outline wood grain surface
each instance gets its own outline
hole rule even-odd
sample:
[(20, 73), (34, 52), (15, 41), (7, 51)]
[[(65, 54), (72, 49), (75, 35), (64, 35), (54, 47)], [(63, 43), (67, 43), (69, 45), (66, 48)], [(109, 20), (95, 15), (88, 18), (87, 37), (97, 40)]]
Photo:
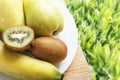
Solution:
[(63, 80), (92, 80), (90, 71), (87, 63), (84, 55), (80, 46), (79, 45), (75, 56), (74, 59), (68, 69), (64, 74), (64, 76)]

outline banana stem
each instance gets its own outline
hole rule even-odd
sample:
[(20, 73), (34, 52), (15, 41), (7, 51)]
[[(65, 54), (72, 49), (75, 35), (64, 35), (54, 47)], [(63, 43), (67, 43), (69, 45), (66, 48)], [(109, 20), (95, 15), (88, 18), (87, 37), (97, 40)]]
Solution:
[(64, 75), (63, 73), (60, 80), (63, 80)]

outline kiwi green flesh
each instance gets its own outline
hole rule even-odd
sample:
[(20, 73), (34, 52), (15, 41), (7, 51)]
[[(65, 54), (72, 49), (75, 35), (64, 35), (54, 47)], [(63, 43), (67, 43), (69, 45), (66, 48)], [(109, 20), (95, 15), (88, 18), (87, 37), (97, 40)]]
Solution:
[(32, 29), (28, 27), (18, 26), (20, 27), (14, 27), (10, 28), (3, 33), (3, 39), (6, 44), (11, 47), (22, 48), (29, 44), (32, 40), (34, 38), (34, 34)]

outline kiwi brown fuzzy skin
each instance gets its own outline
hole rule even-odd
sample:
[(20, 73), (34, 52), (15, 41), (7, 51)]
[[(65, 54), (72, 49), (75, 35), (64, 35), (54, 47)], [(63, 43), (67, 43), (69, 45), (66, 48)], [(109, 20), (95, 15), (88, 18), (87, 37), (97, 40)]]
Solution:
[[(34, 38), (34, 32), (30, 27), (22, 25), (23, 26), (19, 25), (21, 26), (14, 26), (9, 28), (3, 32), (2, 37), (3, 41), (8, 49), (15, 51), (21, 51), (28, 50), (30, 47), (31, 42)], [(30, 41), (27, 42), (27, 44), (21, 47), (16, 46), (14, 46), (18, 44), (11, 45), (7, 43), (9, 42), (7, 42), (5, 37), (7, 37), (6, 34), (8, 35), (8, 32), (12, 30), (13, 29), (14, 30), (15, 29), (16, 31), (16, 27), (17, 28), (21, 30), (23, 29), (23, 32), (26, 28), (26, 31), (27, 29), (30, 35), (28, 36), (32, 36), (30, 40)], [(19, 35), (18, 37), (20, 37)], [(14, 34), (14, 33), (13, 32), (13, 34)], [(22, 43), (21, 44), (22, 46)]]
[(30, 48), (30, 43), (27, 45), (21, 48), (16, 48), (18, 47), (11, 46), (5, 43), (5, 41), (3, 39), (3, 43), (4, 42), (6, 46), (6, 48), (7, 48), (14, 51), (20, 51), (29, 50)]
[(39, 59), (49, 62), (53, 64), (58, 64), (59, 63), (66, 58), (67, 54), (67, 47), (64, 42), (56, 38), (48, 37), (43, 37), (35, 39), (31, 42), (31, 51), (34, 56)]

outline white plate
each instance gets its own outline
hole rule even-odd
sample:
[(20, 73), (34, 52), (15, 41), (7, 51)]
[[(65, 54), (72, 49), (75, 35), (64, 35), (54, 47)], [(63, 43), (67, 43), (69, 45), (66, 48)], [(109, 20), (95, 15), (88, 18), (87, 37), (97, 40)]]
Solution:
[(59, 64), (58, 68), (61, 72), (65, 72), (71, 63), (75, 55), (77, 49), (78, 43), (78, 39), (77, 30), (75, 22), (72, 17), (68, 10), (64, 4), (61, 4), (61, 2), (58, 2), (61, 0), (52, 0), (55, 5), (56, 3), (56, 5), (59, 9), (63, 15), (64, 19), (64, 29), (57, 37), (63, 41), (64, 41), (67, 46), (68, 50), (68, 52), (67, 56), (64, 61), (63, 61)]
[[(68, 52), (67, 57), (56, 67), (63, 73), (64, 73), (70, 65), (75, 55), (78, 43), (77, 33), (77, 29), (73, 19), (72, 18), (72, 17), (68, 12), (67, 8), (62, 4), (59, 2), (57, 1), (59, 0), (53, 0), (53, 2), (58, 3), (55, 5), (60, 7), (58, 7), (62, 13), (64, 17), (64, 28), (62, 32), (58, 35), (56, 37), (60, 39), (65, 42), (66, 46), (67, 44)], [(13, 78), (12, 78), (1, 73), (0, 74), (0, 80), (17, 80)]]

